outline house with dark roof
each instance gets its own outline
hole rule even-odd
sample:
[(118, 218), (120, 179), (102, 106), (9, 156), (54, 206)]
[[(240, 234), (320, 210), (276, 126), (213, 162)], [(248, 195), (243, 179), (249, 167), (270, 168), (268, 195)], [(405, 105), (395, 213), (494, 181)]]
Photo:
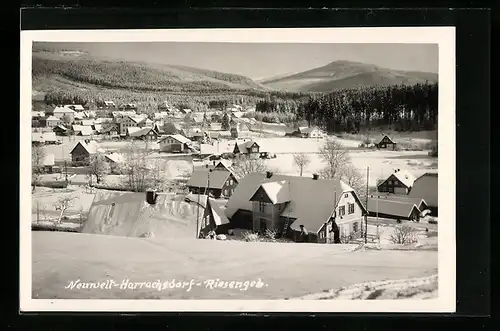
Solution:
[(398, 194), (409, 194), (413, 185), (415, 178), (411, 173), (405, 170), (396, 169), (393, 173), (388, 176), (385, 180), (380, 181), (377, 185), (377, 190), (380, 192), (384, 192)]
[(70, 130), (63, 125), (61, 124), (53, 128), (53, 132), (57, 135), (60, 136), (64, 136), (68, 134)]
[(269, 172), (267, 173), (251, 173), (242, 178), (226, 205), (225, 213), (230, 220), (234, 228), (246, 228), (255, 231), (262, 232), (268, 229), (275, 230), (294, 240), (299, 240), (300, 226), (302, 224), (309, 234), (308, 241), (318, 243), (339, 243), (341, 235), (347, 235), (361, 230), (362, 220), (367, 211), (355, 191), (342, 181), (320, 179), (316, 174), (311, 178), (306, 177), (278, 175)]
[(213, 229), (217, 234), (226, 234), (230, 226), (230, 221), (226, 216), (223, 209), (220, 204), (217, 203), (217, 200), (204, 196), (203, 203), (204, 209), (203, 217), (200, 224), (200, 237), (203, 238), (207, 236), (209, 231)]
[(413, 198), (417, 198), (424, 199), (427, 204), (432, 216), (438, 216), (438, 172), (427, 172), (423, 174), (423, 175), (416, 179), (410, 192), (408, 196)]
[(194, 170), (186, 185), (191, 193), (196, 194), (206, 194), (218, 198), (231, 197), (238, 184), (238, 181), (232, 172), (221, 169), (211, 169), (205, 168)]
[(418, 222), (420, 219), (420, 215), (422, 211), (418, 206), (418, 205), (409, 200), (392, 200), (369, 196), (368, 199), (368, 203), (367, 207), (368, 211), (368, 215), (374, 217), (390, 219), (394, 219), (399, 222), (403, 220), (409, 220)]
[(384, 135), (378, 143), (375, 143), (375, 146), (379, 149), (389, 149), (395, 150), (397, 143), (392, 140), (388, 135)]
[(72, 157), (72, 161), (73, 165), (77, 166), (84, 165), (88, 164), (89, 156), (99, 152), (104, 152), (104, 148), (103, 150), (96, 141), (86, 139), (77, 143), (70, 153)]
[(240, 143), (236, 142), (233, 150), (233, 154), (238, 155), (243, 155), (251, 158), (255, 158), (256, 159), (260, 157), (260, 147), (256, 142), (252, 141), (247, 141)]

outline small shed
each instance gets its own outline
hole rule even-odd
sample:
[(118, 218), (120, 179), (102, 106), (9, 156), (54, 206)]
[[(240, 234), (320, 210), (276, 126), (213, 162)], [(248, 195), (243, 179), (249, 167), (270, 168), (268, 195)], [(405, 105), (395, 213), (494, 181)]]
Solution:
[(395, 150), (396, 146), (397, 143), (392, 140), (388, 135), (384, 135), (379, 142), (374, 145), (379, 149), (390, 149)]

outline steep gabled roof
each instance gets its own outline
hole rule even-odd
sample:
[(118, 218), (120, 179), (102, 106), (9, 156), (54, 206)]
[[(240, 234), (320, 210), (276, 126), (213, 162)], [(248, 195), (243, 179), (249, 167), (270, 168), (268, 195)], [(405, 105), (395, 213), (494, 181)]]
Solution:
[(211, 198), (208, 198), (208, 205), (207, 203), (210, 212), (216, 225), (218, 226), (226, 224), (229, 224), (229, 221), (224, 212), (224, 211), (219, 204), (217, 204), (215, 200)]
[(126, 129), (139, 129), (137, 130), (129, 130), (128, 132), (129, 136), (134, 137), (139, 137), (147, 135), (152, 131), (156, 134), (158, 134), (154, 129), (150, 127), (140, 128), (129, 127)]
[(80, 145), (90, 154), (94, 154), (97, 152), (102, 152), (105, 150), (101, 148), (97, 142), (92, 140), (88, 143), (87, 143), (84, 141), (79, 141), (71, 151), (70, 154), (72, 154), (75, 149), (78, 145)]
[[(289, 199), (289, 202), (281, 213), (281, 217), (287, 217), (297, 220), (290, 226), (294, 229), (298, 229), (298, 224), (303, 224), (308, 229), (312, 231), (318, 231), (330, 218), (339, 199), (344, 192), (351, 192), (357, 197), (353, 189), (342, 181), (336, 180), (313, 179), (308, 177), (278, 175), (274, 175), (270, 178), (266, 178), (266, 174), (262, 173), (253, 173), (247, 175), (239, 181), (238, 185), (233, 193), (226, 206), (226, 216), (231, 217), (240, 209), (250, 211), (252, 210), (252, 204), (250, 200), (262, 184), (281, 182), (287, 182), (289, 193), (288, 198), (284, 193), (281, 199)], [(364, 207), (357, 198), (363, 211)], [(273, 187), (269, 186), (269, 192)]]
[(382, 182), (377, 186), (379, 186), (383, 184), (393, 176), (408, 188), (412, 187), (415, 180), (415, 178), (409, 171), (405, 170), (397, 170), (397, 171), (391, 174)]
[(226, 171), (211, 171), (205, 168), (206, 169), (199, 169), (192, 172), (191, 178), (187, 181), (187, 186), (200, 187), (207, 187), (209, 181), (210, 188), (215, 189), (221, 189), (231, 174), (230, 172)]
[(368, 197), (368, 211), (371, 213), (376, 213), (390, 215), (398, 217), (409, 217), (415, 208), (419, 213), (421, 212), (417, 205), (410, 202), (398, 201), (388, 200)]
[(168, 135), (160, 140), (161, 141), (162, 141), (168, 138), (172, 138), (176, 140), (181, 143), (186, 144), (190, 144), (191, 142), (192, 141), (182, 135), (178, 134), (173, 134), (175, 135)]
[(262, 183), (264, 184), (259, 185), (269, 198), (273, 204), (288, 202), (290, 201), (290, 192), (289, 183), (286, 179), (281, 181)]

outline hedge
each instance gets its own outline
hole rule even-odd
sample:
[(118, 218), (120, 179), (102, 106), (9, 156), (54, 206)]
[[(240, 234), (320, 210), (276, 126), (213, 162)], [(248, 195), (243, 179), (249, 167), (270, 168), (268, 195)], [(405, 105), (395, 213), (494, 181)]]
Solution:
[[(41, 187), (56, 188), (67, 188), (68, 184), (66, 181), (43, 181), (45, 182), (40, 182), (36, 184), (37, 187)], [(32, 183), (32, 187), (34, 184), (35, 183)]]

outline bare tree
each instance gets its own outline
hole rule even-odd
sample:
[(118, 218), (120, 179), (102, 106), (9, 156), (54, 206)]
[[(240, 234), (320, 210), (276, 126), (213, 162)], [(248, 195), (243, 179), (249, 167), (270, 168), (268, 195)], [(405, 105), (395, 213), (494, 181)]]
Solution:
[(132, 142), (125, 154), (125, 159), (121, 166), (121, 173), (126, 174), (126, 185), (131, 191), (142, 192), (151, 187), (159, 190), (163, 190), (171, 184), (167, 178), (166, 165), (166, 161), (159, 159), (152, 160), (147, 157), (151, 154), (147, 144), (143, 147), (138, 146), (137, 142)]
[(243, 177), (251, 173), (260, 172), (264, 172), (268, 171), (268, 168), (262, 159), (254, 159), (247, 157), (243, 156), (234, 160), (232, 166), (237, 176)]
[(361, 197), (365, 197), (366, 193), (366, 184), (365, 179), (361, 172), (350, 162), (343, 166), (339, 174), (340, 179), (355, 190), (356, 193)]
[(74, 206), (74, 200), (78, 198), (74, 196), (61, 196), (54, 204), (54, 206), (56, 210), (60, 210), (60, 214), (57, 221), (54, 223), (59, 224), (63, 223), (62, 222), (62, 218), (65, 211), (69, 208)]
[(321, 147), (319, 151), (321, 159), (326, 163), (325, 167), (321, 172), (321, 177), (328, 179), (340, 179), (340, 177), (344, 167), (350, 162), (350, 158), (347, 152), (338, 142), (329, 140)]
[(392, 233), (390, 237), (390, 241), (394, 244), (409, 244), (414, 243), (418, 241), (417, 234), (416, 230), (412, 227), (407, 225), (399, 225), (394, 228), (393, 235)]
[(46, 156), (45, 152), (41, 146), (32, 146), (32, 188), (33, 188), (32, 192), (35, 192), (36, 188), (36, 186), (38, 183), (43, 173), (44, 164), (44, 160)]
[(90, 176), (95, 176), (96, 178), (97, 184), (101, 183), (105, 175), (109, 173), (110, 169), (110, 167), (108, 161), (107, 163), (106, 156), (102, 153), (98, 151), (97, 152), (89, 156), (88, 165)]
[(310, 163), (311, 162), (309, 158), (306, 154), (295, 154), (294, 153), (293, 158), (295, 164), (298, 168), (301, 176), (303, 175), (303, 171)]

